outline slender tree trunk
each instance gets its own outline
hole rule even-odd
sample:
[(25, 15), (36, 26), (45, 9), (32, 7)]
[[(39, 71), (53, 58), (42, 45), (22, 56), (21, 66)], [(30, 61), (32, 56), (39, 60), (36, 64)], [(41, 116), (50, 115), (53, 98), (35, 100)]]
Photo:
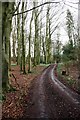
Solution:
[(48, 46), (49, 52), (48, 57), (48, 61), (50, 64), (52, 60), (51, 55), (51, 43), (52, 45), (51, 40), (51, 28), (50, 30), (51, 25), (50, 18), (49, 20), (49, 41), (48, 45), (50, 46)]
[(45, 62), (47, 65), (48, 61), (48, 27), (49, 29), (48, 25), (49, 21), (48, 23), (49, 18), (48, 20), (49, 14), (49, 12), (47, 8), (46, 20), (46, 36), (45, 40), (46, 48), (46, 61)]
[[(36, 66), (37, 63), (36, 63), (36, 55), (37, 53), (36, 53), (36, 46), (37, 46), (37, 35), (36, 35), (37, 33), (36, 34), (37, 30), (36, 30), (37, 28), (36, 27), (38, 26), (36, 24), (37, 23), (37, 20), (36, 20), (36, 15), (35, 15), (35, 38), (34, 38), (34, 66)], [(36, 14), (36, 13), (35, 13)]]
[(20, 71), (24, 70), (22, 68), (23, 65), (22, 64), (22, 56), (21, 54), (20, 61)]
[[(20, 32), (20, 26), (19, 21), (20, 23), (19, 19), (20, 19), (18, 14), (17, 19), (17, 40), (18, 44), (17, 55), (17, 65), (20, 65), (20, 36), (19, 38)], [(17, 13), (19, 13), (19, 9), (18, 7)]]
[(13, 36), (13, 62), (15, 63), (16, 62), (16, 58), (15, 49), (15, 38), (16, 40), (15, 35), (15, 30), (14, 30), (13, 34), (12, 38)]
[(44, 36), (42, 36), (42, 41), (43, 53), (43, 63), (46, 63), (46, 56), (45, 45)]
[(7, 88), (8, 80), (8, 62), (5, 55), (4, 50), (2, 52), (2, 88), (6, 88), (5, 89)]
[(39, 65), (41, 61), (41, 51), (42, 53), (41, 49), (42, 39), (42, 31), (41, 30), (42, 26), (42, 22), (41, 21), (40, 30), (40, 37), (39, 50)]
[(50, 7), (49, 5), (47, 9), (46, 20), (46, 38), (45, 43), (46, 41), (46, 64), (49, 63), (51, 63), (51, 32), (50, 28), (51, 24), (49, 16)]
[[(24, 17), (23, 12), (22, 14), (22, 54), (23, 66), (23, 74), (26, 74), (25, 61), (25, 46), (24, 43), (25, 45), (24, 38)], [(24, 2), (22, 2), (22, 12), (24, 11)]]
[(9, 40), (9, 69), (11, 72), (11, 44)]
[[(39, 38), (39, 21), (38, 20), (39, 16), (38, 9), (35, 9), (34, 12), (34, 16), (35, 28), (35, 32), (34, 45), (34, 66), (37, 66), (35, 65), (40, 64), (40, 46), (39, 41), (40, 43)], [(34, 6), (35, 8), (35, 4), (38, 2), (34, 2)]]
[(30, 23), (30, 27), (29, 40), (29, 53), (28, 64), (29, 66), (28, 71), (30, 74), (31, 70), (31, 28), (32, 30), (31, 26), (33, 18), (33, 13), (32, 11), (32, 15)]

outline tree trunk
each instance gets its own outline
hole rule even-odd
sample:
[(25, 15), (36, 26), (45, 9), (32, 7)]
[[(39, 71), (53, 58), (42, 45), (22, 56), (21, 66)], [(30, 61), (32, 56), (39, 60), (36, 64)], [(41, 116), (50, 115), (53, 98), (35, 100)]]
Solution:
[(50, 18), (49, 20), (49, 41), (48, 46), (49, 44), (48, 49), (49, 49), (48, 58), (48, 63), (51, 63), (52, 60), (51, 55), (51, 43), (52, 45), (51, 40), (51, 28), (50, 30), (51, 25)]
[(35, 17), (35, 32), (34, 45), (34, 65), (35, 67), (37, 63), (36, 58), (37, 54), (36, 56), (37, 52), (36, 51), (37, 41), (37, 32), (36, 34), (37, 30), (36, 31), (37, 27), (36, 29), (37, 25), (36, 24), (37, 22)]
[[(20, 36), (19, 38), (20, 34), (20, 26), (19, 21), (20, 23), (19, 19), (20, 19), (18, 14), (17, 19), (17, 40), (18, 44), (17, 55), (17, 65), (20, 65)], [(17, 13), (19, 13), (19, 9), (18, 8)]]
[(9, 40), (9, 69), (11, 72), (11, 45)]
[(5, 2), (7, 3), (3, 2), (2, 5), (2, 20), (3, 18), (2, 25), (2, 43), (3, 51), (2, 66), (2, 86), (5, 87), (3, 86), (7, 87), (7, 83), (9, 82), (8, 79), (8, 74), (9, 60), (9, 53), (10, 55), (9, 50), (9, 46), (10, 36), (11, 30), (12, 16), (9, 12), (12, 12), (14, 8), (14, 2), (8, 3), (10, 2)]
[[(22, 14), (22, 55), (23, 67), (23, 74), (26, 74), (25, 63), (25, 51), (24, 38), (24, 17), (23, 12)], [(24, 11), (24, 2), (22, 2), (22, 12)]]
[[(34, 45), (34, 66), (37, 66), (35, 65), (40, 64), (40, 46), (39, 41), (40, 43), (39, 38), (39, 20), (38, 22), (39, 14), (38, 9), (35, 9), (34, 12), (34, 16), (35, 28), (35, 32)], [(37, 2), (34, 2), (34, 8), (35, 6)]]
[(8, 62), (6, 58), (6, 56), (3, 50), (2, 53), (2, 88), (6, 88), (5, 89), (7, 88), (8, 80)]
[(49, 16), (50, 7), (49, 5), (47, 9), (46, 20), (46, 38), (45, 42), (46, 46), (46, 64), (49, 63), (51, 63), (51, 33), (50, 28), (51, 24)]
[(48, 61), (48, 38), (49, 40), (48, 36), (48, 32), (49, 28), (48, 30), (49, 26), (48, 27), (49, 19), (49, 11), (47, 7), (46, 21), (46, 35), (45, 39), (46, 49), (46, 61), (45, 62), (47, 65)]
[(32, 11), (32, 15), (30, 23), (30, 27), (29, 40), (29, 53), (28, 64), (29, 66), (28, 71), (30, 74), (31, 70), (31, 28), (32, 30), (31, 26), (33, 18), (33, 13)]
[(46, 63), (46, 56), (45, 45), (44, 36), (42, 36), (42, 41), (43, 53), (43, 63)]
[(13, 46), (12, 44), (13, 50), (13, 62), (15, 63), (16, 62), (16, 58), (15, 49), (15, 38), (16, 40), (15, 35), (15, 29), (12, 36), (13, 40)]
[(20, 61), (20, 71), (24, 70), (22, 68), (23, 65), (22, 64), (22, 56), (21, 54)]

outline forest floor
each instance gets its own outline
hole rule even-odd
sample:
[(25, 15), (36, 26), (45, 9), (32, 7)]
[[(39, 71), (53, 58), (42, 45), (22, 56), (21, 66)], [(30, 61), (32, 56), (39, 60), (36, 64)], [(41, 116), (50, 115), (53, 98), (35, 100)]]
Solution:
[[(32, 69), (32, 73), (29, 73), (28, 75), (28, 73), (24, 75), (20, 72), (20, 70), (19, 66), (12, 66), (10, 73), (10, 77), (9, 80), (12, 87), (16, 89), (16, 91), (13, 91), (13, 90), (9, 92), (5, 93), (6, 98), (7, 99), (3, 101), (2, 110), (2, 116), (8, 118), (13, 118), (22, 117), (23, 115), (24, 107), (23, 109), (23, 104), (25, 101), (26, 98), (27, 100), (30, 98), (27, 98), (28, 93), (33, 81), (34, 81), (34, 78), (36, 78), (46, 66), (41, 66), (33, 67)], [(26, 71), (28, 70), (28, 66), (26, 66)], [(15, 79), (16, 77), (16, 81)]]
[[(65, 99), (60, 97), (61, 93), (58, 93), (55, 88), (53, 84), (50, 79), (50, 71), (52, 67), (50, 68), (46, 68), (45, 70), (45, 66), (38, 66), (33, 68), (32, 73), (24, 75), (21, 72), (20, 74), (19, 66), (13, 66), (12, 69), (11, 74), (13, 74), (15, 75), (16, 81), (15, 80), (13, 76), (11, 75), (10, 78), (11, 85), (15, 88), (16, 88), (16, 91), (13, 91), (6, 93), (6, 99), (3, 103), (3, 110), (2, 108), (3, 114), (3, 120), (6, 118), (13, 118), (17, 119), (18, 118), (24, 119), (25, 118), (65, 118), (65, 115), (67, 118), (72, 117), (78, 117), (80, 116), (80, 112), (79, 108), (76, 108), (75, 105), (70, 105), (70, 102), (65, 100)], [(76, 77), (77, 76), (77, 72), (74, 71), (77, 69), (70, 68), (71, 74), (71, 76), (74, 76), (74, 72)], [(61, 79), (63, 83), (70, 88), (72, 88), (73, 84), (72, 86), (68, 85), (70, 84), (64, 80), (60, 77), (60, 81)], [(58, 77), (59, 79), (59, 76)]]
[(80, 94), (80, 92), (78, 90), (79, 78), (78, 80), (79, 73), (78, 75), (79, 72), (76, 64), (70, 64), (68, 68), (69, 72), (69, 75), (62, 75), (62, 71), (67, 69), (65, 67), (61, 65), (61, 68), (60, 66), (58, 71), (57, 69), (57, 78), (64, 84), (68, 87)]

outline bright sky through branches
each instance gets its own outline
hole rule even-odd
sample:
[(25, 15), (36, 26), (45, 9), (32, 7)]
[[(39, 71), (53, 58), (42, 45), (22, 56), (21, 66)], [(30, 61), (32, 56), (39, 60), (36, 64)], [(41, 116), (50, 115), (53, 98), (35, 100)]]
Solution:
[[(77, 26), (78, 18), (78, 4), (79, 0), (54, 0), (54, 2), (60, 2), (60, 4), (52, 3), (50, 5), (50, 10), (51, 8), (50, 13), (51, 18), (52, 16), (51, 23), (52, 21), (51, 27), (51, 31), (54, 31), (55, 26), (58, 24), (60, 31), (60, 39), (64, 45), (66, 42), (67, 40), (68, 42), (68, 38), (66, 30), (66, 13), (67, 9), (69, 9), (73, 17), (75, 25)], [(43, 34), (44, 34), (46, 22), (46, 11), (47, 5), (44, 5), (43, 9), (43, 13), (42, 11), (41, 15), (43, 19), (42, 18), (43, 25), (43, 29), (42, 27)], [(28, 14), (25, 27), (25, 31), (29, 32), (29, 26), (31, 14), (31, 11), (29, 11)], [(27, 9), (28, 10), (33, 8), (33, 1), (31, 0), (27, 0), (28, 4)], [(38, 5), (39, 5), (48, 1), (51, 2), (53, 2), (53, 0), (35, 0), (38, 1)], [(56, 31), (54, 32), (53, 32), (52, 36), (52, 40), (54, 40), (56, 36), (53, 35), (57, 32)], [(37, 8), (40, 10), (41, 8), (42, 7)], [(33, 34), (34, 32), (34, 26), (33, 28)], [(26, 9), (25, 10), (26, 12)]]

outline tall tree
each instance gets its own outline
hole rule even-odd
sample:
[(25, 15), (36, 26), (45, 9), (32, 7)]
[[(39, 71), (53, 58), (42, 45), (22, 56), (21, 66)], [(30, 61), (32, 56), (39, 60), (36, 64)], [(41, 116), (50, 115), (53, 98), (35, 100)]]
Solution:
[[(35, 67), (38, 63), (39, 65), (39, 51), (40, 53), (39, 48), (39, 19), (38, 21), (39, 14), (38, 9), (35, 9), (34, 12), (34, 21), (35, 27), (35, 31), (34, 44), (34, 65)], [(38, 3), (34, 1), (33, 3), (35, 8), (36, 5)]]
[(68, 35), (70, 44), (73, 46), (73, 33), (74, 29), (73, 31), (74, 27), (74, 23), (72, 15), (70, 11), (69, 12), (69, 8), (67, 11), (66, 22)]
[(9, 69), (11, 72), (11, 41), (9, 41)]
[(31, 28), (33, 17), (33, 12), (32, 10), (32, 14), (30, 22), (30, 27), (29, 40), (29, 53), (28, 58), (29, 56), (28, 60), (28, 64), (29, 66), (28, 71), (30, 74), (31, 70), (31, 32), (32, 28)]
[(45, 40), (46, 48), (46, 64), (51, 62), (51, 27), (50, 29), (51, 25), (50, 16), (49, 18), (50, 14), (50, 6), (49, 4), (47, 8), (46, 21), (46, 36)]
[[(26, 74), (25, 61), (25, 47), (24, 34), (24, 14), (22, 13), (22, 57), (23, 69), (23, 74)], [(22, 2), (22, 12), (24, 11), (24, 2)]]
[[(17, 65), (20, 65), (20, 15), (17, 15), (17, 42), (18, 46), (17, 51)], [(19, 13), (19, 7), (17, 10), (17, 13)]]
[[(16, 37), (15, 28), (14, 28), (12, 32), (12, 41), (13, 39), (12, 44), (13, 42), (12, 46), (13, 56), (13, 61), (15, 64), (16, 60), (16, 50), (15, 52), (16, 48), (15, 46), (16, 44)], [(15, 20), (16, 16), (14, 19), (15, 23), (15, 27), (16, 26), (16, 18)]]
[[(48, 48), (49, 50), (48, 57), (48, 61), (50, 64), (52, 60), (51, 53), (51, 49), (52, 51), (51, 46), (52, 43), (51, 38), (51, 21), (49, 16), (49, 44)], [(49, 9), (50, 9), (50, 8), (49, 7)]]
[(43, 59), (43, 63), (46, 63), (46, 60), (45, 62), (46, 58), (46, 54), (45, 43), (45, 36), (42, 36), (42, 51)]
[[(67, 31), (69, 39), (69, 48), (72, 48), (70, 49), (69, 49), (71, 54), (70, 55), (72, 56), (72, 60), (74, 60), (76, 58), (75, 51), (74, 47), (75, 47), (73, 42), (74, 40), (73, 41), (74, 31), (74, 24), (73, 17), (70, 11), (69, 10), (68, 8), (67, 13), (66, 19)], [(73, 54), (75, 55), (72, 55)], [(74, 58), (73, 59), (73, 57), (74, 57)]]
[(48, 35), (48, 30), (49, 26), (48, 28), (49, 18), (49, 8), (47, 8), (46, 21), (46, 36), (45, 40), (46, 48), (46, 58), (45, 56), (46, 60), (45, 61), (47, 65), (48, 59), (48, 37), (49, 33)]
[(54, 48), (53, 51), (53, 60), (56, 62), (60, 62), (61, 60), (61, 54), (62, 48), (62, 44), (60, 40), (60, 30), (58, 25), (56, 37), (55, 40), (55, 42), (53, 44)]
[[(19, 27), (19, 47), (20, 49), (19, 49), (19, 53), (20, 53), (20, 60), (19, 60), (20, 62), (19, 63), (20, 63), (20, 71), (25, 71), (24, 73), (26, 73), (26, 70), (23, 70), (23, 67), (25, 69), (25, 65), (23, 65), (23, 61), (25, 62), (24, 64), (26, 64), (25, 60), (22, 59), (24, 58), (26, 53), (24, 53), (24, 57), (23, 57), (23, 51), (25, 51), (25, 47), (26, 45), (25, 45), (25, 33), (24, 33), (24, 39), (23, 42), (22, 41), (21, 39), (22, 39), (22, 37), (23, 35), (22, 35), (22, 32), (21, 29), (22, 29), (22, 25), (21, 28)], [(23, 22), (23, 31), (24, 31), (24, 27), (25, 27), (25, 21), (27, 16), (27, 13), (23, 15), (22, 23)], [(27, 1), (24, 3), (24, 10), (27, 9)], [(21, 22), (21, 16), (19, 16), (20, 22), (19, 23)], [(24, 50), (22, 45), (24, 41)], [(24, 66), (24, 67), (23, 66)]]
[[(9, 61), (9, 53), (10, 55), (9, 51), (10, 41), (11, 28), (12, 18), (12, 14), (9, 13), (12, 13), (14, 10), (14, 4), (16, 3), (12, 2), (9, 2), (11, 3), (7, 2), (5, 3), (4, 1), (2, 4), (2, 20), (3, 18), (2, 25), (2, 42), (3, 52), (2, 63), (3, 61), (2, 66), (2, 85), (6, 87), (7, 87), (8, 82), (9, 83), (8, 79), (8, 75)], [(9, 32), (6, 32), (7, 31)]]

